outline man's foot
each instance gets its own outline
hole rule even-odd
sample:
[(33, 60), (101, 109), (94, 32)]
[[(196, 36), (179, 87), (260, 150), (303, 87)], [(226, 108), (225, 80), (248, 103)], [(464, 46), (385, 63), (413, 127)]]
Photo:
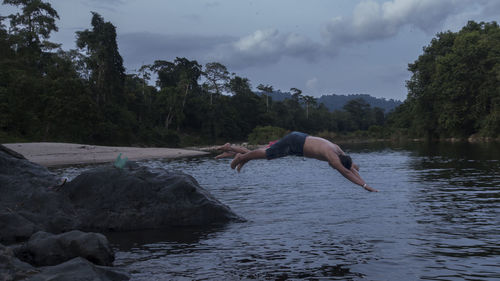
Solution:
[(231, 144), (229, 143), (227, 143), (223, 145), (216, 148), (216, 150), (226, 151), (230, 151), (232, 150), (231, 148)]
[(226, 158), (234, 157), (235, 155), (235, 153), (233, 152), (228, 152), (226, 151), (216, 156), (215, 159), (219, 159)]

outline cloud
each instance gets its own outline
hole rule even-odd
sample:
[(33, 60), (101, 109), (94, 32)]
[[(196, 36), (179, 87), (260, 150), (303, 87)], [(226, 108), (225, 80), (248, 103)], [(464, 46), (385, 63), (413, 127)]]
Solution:
[(337, 48), (351, 44), (377, 40), (388, 38), (397, 35), (402, 28), (406, 26), (413, 26), (427, 33), (433, 33), (440, 28), (445, 20), (450, 16), (459, 13), (471, 3), (467, 0), (396, 0), (379, 3), (372, 0), (366, 0), (359, 3), (355, 8), (351, 17), (336, 17), (326, 23), (322, 32), (323, 37), (328, 45), (333, 46)]
[(208, 8), (217, 8), (221, 6), (221, 3), (217, 1), (208, 1), (204, 3), (204, 6)]
[(323, 56), (335, 56), (343, 49), (353, 44), (381, 40), (392, 37), (397, 36), (402, 29), (409, 26), (423, 31), (428, 34), (433, 34), (440, 31), (448, 18), (469, 12), (472, 6), (477, 5), (484, 9), (489, 6), (497, 10), (500, 6), (498, 1), (492, 0), (480, 0), (480, 3), (472, 0), (392, 0), (379, 3), (374, 0), (364, 0), (356, 5), (351, 16), (345, 17), (336, 17), (325, 23), (321, 32), (323, 40), (322, 42), (315, 42), (305, 36), (295, 33), (281, 33), (276, 29), (258, 30), (251, 34), (240, 38), (235, 42), (219, 47), (215, 56), (221, 60), (238, 68), (252, 65), (275, 63), (284, 57), (297, 58), (312, 62)]
[(238, 38), (227, 36), (208, 36), (186, 35), (169, 35), (144, 32), (138, 33), (126, 33), (118, 35), (118, 40), (120, 52), (129, 65), (138, 66), (151, 63), (155, 60), (171, 60), (177, 57), (185, 57), (192, 60), (196, 60), (200, 63), (208, 62), (209, 57), (203, 55), (214, 51), (219, 45), (234, 42)]
[(126, 3), (125, 0), (83, 0), (82, 3), (93, 9), (98, 8), (96, 9), (100, 9), (112, 11), (116, 11), (118, 8)]
[(259, 30), (247, 36), (240, 37), (222, 36), (180, 35), (169, 35), (144, 32), (118, 34), (120, 52), (130, 65), (138, 66), (159, 59), (170, 60), (176, 57), (185, 57), (198, 60), (199, 63), (213, 62), (215, 61), (223, 63), (232, 69), (240, 69), (250, 66), (271, 64), (277, 62), (285, 56), (291, 56), (311, 61), (317, 59), (319, 46), (303, 36), (294, 33), (282, 34), (275, 29)]
[(296, 33), (281, 33), (276, 29), (266, 29), (262, 30), (258, 30), (251, 34), (240, 38), (236, 41), (225, 44), (221, 44), (211, 56), (231, 65), (236, 68), (273, 63), (277, 62), (286, 56), (304, 59), (308, 61), (315, 61), (320, 55), (321, 46), (304, 36)]
[[(335, 56), (344, 49), (354, 44), (380, 40), (396, 36), (406, 27), (416, 28), (426, 33), (431, 34), (441, 31), (446, 22), (456, 20), (458, 25), (465, 17), (470, 18), (471, 13), (483, 14), (488, 10), (496, 11), (500, 10), (500, 3), (496, 0), (390, 0), (382, 2), (373, 0), (363, 0), (356, 5), (351, 15), (346, 17), (336, 17), (325, 23), (321, 32), (322, 40), (317, 42), (304, 35), (292, 32), (280, 32), (277, 28), (260, 29), (240, 37), (230, 36), (184, 35), (168, 35), (143, 32), (139, 33), (128, 33), (119, 35), (120, 50), (125, 58), (136, 66), (142, 62), (150, 63), (153, 59), (170, 59), (183, 56), (203, 63), (216, 61), (224, 64), (230, 68), (236, 70), (254, 66), (262, 66), (276, 63), (285, 58), (299, 59), (308, 62), (314, 62), (325, 56)], [(209, 7), (217, 7), (221, 2), (208, 0), (204, 3)], [(111, 3), (120, 3), (124, 0), (107, 0)], [(192, 14), (186, 16), (198, 17)]]
[(491, 16), (495, 18), (498, 18), (498, 14), (500, 14), (500, 1), (496, 0), (478, 0), (475, 4), (479, 6), (481, 11), (480, 13), (487, 16)]
[(318, 91), (319, 81), (319, 79), (315, 77), (313, 77), (306, 82), (306, 86), (309, 91), (315, 93)]

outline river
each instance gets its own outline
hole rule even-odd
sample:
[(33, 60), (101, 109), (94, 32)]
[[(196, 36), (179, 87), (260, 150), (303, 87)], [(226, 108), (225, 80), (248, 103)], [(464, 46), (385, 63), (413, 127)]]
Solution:
[[(213, 228), (131, 232), (107, 234), (116, 252), (115, 266), (123, 268), (132, 274), (134, 280), (341, 280), (492, 280), (500, 277), (500, 144), (435, 144), (412, 143), (403, 145), (385, 144), (342, 145), (360, 167), (360, 175), (380, 193), (370, 193), (351, 183), (323, 162), (299, 157), (287, 157), (271, 161), (263, 160), (249, 162), (239, 174), (229, 168), (230, 159), (218, 160), (208, 157), (166, 161), (142, 161), (141, 165), (181, 171), (192, 175), (218, 199), (249, 221)], [(73, 176), (82, 168), (67, 168), (54, 171), (62, 175)]]

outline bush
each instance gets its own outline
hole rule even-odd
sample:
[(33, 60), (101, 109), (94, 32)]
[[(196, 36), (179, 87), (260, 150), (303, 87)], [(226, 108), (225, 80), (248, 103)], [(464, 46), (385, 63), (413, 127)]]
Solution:
[(251, 133), (249, 134), (248, 139), (249, 143), (254, 145), (261, 144), (267, 144), (268, 142), (282, 138), (287, 132), (288, 131), (284, 129), (279, 127), (267, 126), (257, 126), (257, 127), (253, 129)]
[(376, 125), (371, 125), (368, 130), (369, 132), (370, 137), (375, 138), (382, 138), (386, 137), (386, 133), (384, 127)]
[(496, 111), (491, 113), (484, 119), (482, 123), (482, 127), (480, 132), (482, 136), (489, 137), (496, 137), (500, 136), (500, 111)]
[(16, 135), (10, 134), (7, 132), (0, 130), (0, 143), (12, 143), (23, 142), (27, 142), (28, 140)]
[(180, 142), (180, 138), (179, 136), (175, 131), (166, 129), (161, 127), (155, 127), (152, 132), (152, 139), (148, 141), (152, 143), (155, 145), (160, 146), (175, 147), (179, 147)]
[(318, 133), (317, 136), (331, 141), (336, 141), (339, 137), (339, 135), (337, 133), (325, 130)]

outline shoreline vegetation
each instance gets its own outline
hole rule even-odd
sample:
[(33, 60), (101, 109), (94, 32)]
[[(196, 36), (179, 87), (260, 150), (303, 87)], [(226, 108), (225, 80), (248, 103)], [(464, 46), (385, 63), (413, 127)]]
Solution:
[(59, 31), (55, 21), (60, 17), (48, 2), (3, 1), (17, 7), (19, 13), (0, 18), (0, 78), (0, 143), (49, 142), (106, 145), (160, 147), (189, 147), (248, 140), (250, 144), (262, 144), (281, 138), (286, 132), (299, 131), (318, 136), (340, 143), (385, 139), (430, 140), (488, 142), (500, 139), (500, 98), (497, 86), (500, 80), (500, 26), (495, 22), (469, 22), (458, 32), (445, 31), (437, 34), (414, 62), (407, 65), (412, 75), (406, 83), (408, 91), (406, 101), (388, 113), (361, 98), (350, 100), (340, 109), (331, 111), (318, 99), (295, 87), (288, 91), (290, 98), (281, 101), (272, 99), (271, 95), (278, 90), (271, 85), (252, 86), (249, 79), (238, 75), (219, 62), (207, 62), (204, 66), (192, 58), (176, 57), (172, 62), (159, 58), (143, 66), (134, 73), (127, 73), (118, 47), (116, 27), (97, 13), (92, 12), (91, 28), (76, 32), (76, 49), (62, 50), (59, 44), (48, 41), (51, 33)]
[[(112, 162), (117, 158), (120, 153), (129, 160), (170, 159), (204, 156), (215, 153), (219, 144), (207, 145), (198, 145), (179, 148), (157, 147), (111, 146), (104, 146), (84, 144), (45, 142), (22, 142), (20, 143), (4, 143), (3, 146), (23, 156), (30, 161), (46, 167), (56, 167), (76, 165), (98, 164)], [(340, 145), (351, 144), (378, 143), (393, 143), (426, 142), (475, 143), (500, 143), (500, 138), (492, 138), (477, 136), (474, 135), (467, 138), (450, 138), (430, 140), (422, 138), (380, 138), (368, 137), (364, 138), (349, 136), (337, 136), (336, 138), (326, 137), (328, 139)], [(263, 147), (265, 144), (259, 144), (243, 142), (235, 144), (252, 149)]]

